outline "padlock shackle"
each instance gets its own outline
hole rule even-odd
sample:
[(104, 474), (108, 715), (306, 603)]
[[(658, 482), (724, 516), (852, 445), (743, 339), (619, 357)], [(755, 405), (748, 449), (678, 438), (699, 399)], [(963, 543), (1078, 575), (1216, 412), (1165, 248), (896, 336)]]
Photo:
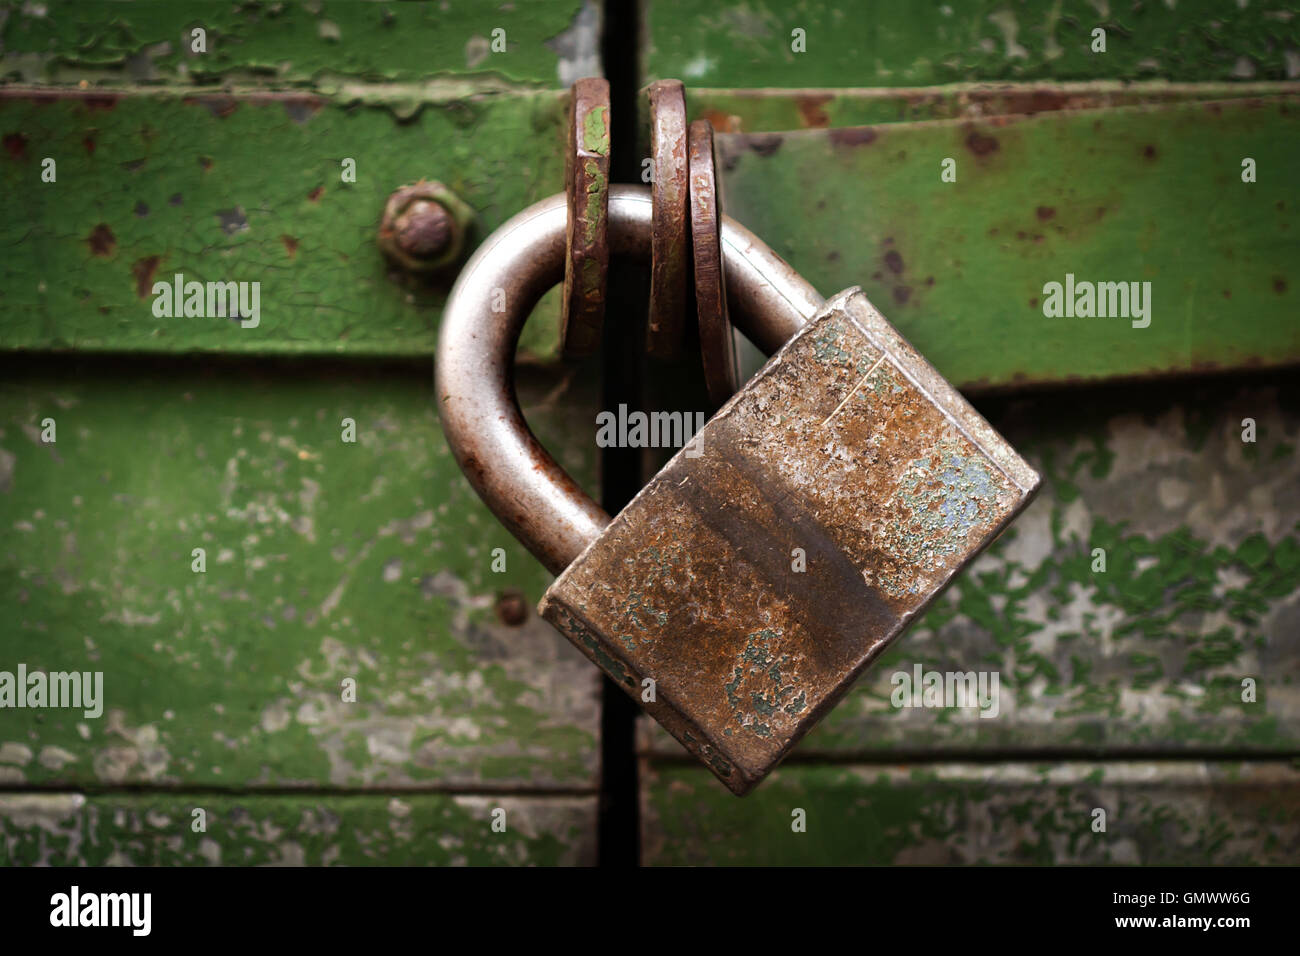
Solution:
[[(610, 522), (610, 516), (578, 486), (534, 437), (520, 410), (514, 384), (514, 355), (523, 324), (542, 295), (563, 278), (567, 200), (561, 193), (537, 203), (507, 221), (481, 244), (459, 275), (444, 309), (435, 361), (435, 386), (440, 420), (448, 442), (464, 474), (498, 519), (553, 573), (559, 574)], [(725, 216), (722, 225), (723, 259), (731, 317), (738, 328), (768, 355), (775, 351), (803, 325), (825, 301), (822, 296), (756, 236)], [(646, 187), (616, 186), (609, 191), (608, 230), (611, 253), (643, 260), (650, 258), (651, 194)]]

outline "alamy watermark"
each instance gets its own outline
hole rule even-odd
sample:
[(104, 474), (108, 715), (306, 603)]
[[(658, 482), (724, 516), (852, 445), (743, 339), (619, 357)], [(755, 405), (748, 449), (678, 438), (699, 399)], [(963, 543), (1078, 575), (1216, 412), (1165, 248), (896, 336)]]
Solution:
[(103, 672), (71, 672), (34, 670), (29, 672), (26, 664), (18, 663), (16, 672), (0, 671), (0, 708), (67, 708), (82, 709), (86, 719), (100, 718), (103, 711)]
[(890, 699), (894, 708), (958, 708), (979, 707), (979, 718), (996, 718), (999, 712), (999, 672), (951, 672), (923, 671), (922, 665), (917, 663), (911, 672), (899, 671), (890, 676), (894, 688)]
[(1068, 318), (1113, 317), (1130, 318), (1132, 328), (1147, 328), (1151, 322), (1151, 281), (1109, 282), (1076, 281), (1073, 273), (1066, 273), (1064, 284), (1052, 280), (1043, 285), (1043, 315), (1050, 318)]
[(695, 438), (707, 420), (704, 412), (658, 412), (628, 411), (627, 404), (619, 404), (617, 413), (605, 410), (596, 415), (597, 434), (596, 441), (597, 447), (644, 448), (686, 447), (686, 457), (698, 457), (703, 453)]
[(153, 285), (152, 292), (154, 296), (153, 313), (158, 318), (186, 317), (191, 318), (239, 318), (242, 328), (257, 328), (260, 322), (260, 282), (185, 281), (182, 273), (176, 273), (171, 283), (160, 281)]
[(148, 892), (111, 893), (105, 892), (82, 892), (79, 886), (74, 884), (67, 893), (57, 893), (51, 896), (50, 925), (54, 927), (119, 927), (131, 929), (134, 936), (148, 936), (151, 931), (152, 894)]

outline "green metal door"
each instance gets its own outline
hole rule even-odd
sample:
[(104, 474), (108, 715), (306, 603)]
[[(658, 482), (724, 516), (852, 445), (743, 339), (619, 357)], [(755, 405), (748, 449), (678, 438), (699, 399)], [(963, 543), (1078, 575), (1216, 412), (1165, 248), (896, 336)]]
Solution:
[[(601, 858), (670, 863), (1293, 863), (1300, 851), (1300, 405), (1296, 393), (1300, 19), (1293, 3), (994, 0), (859, 4), (644, 0), (631, 16), (589, 4), (73, 2), (0, 3), (0, 248), (0, 671), (103, 675), (94, 705), (0, 707), (0, 863), (594, 864)], [(1042, 494), (755, 794), (738, 801), (646, 718), (623, 741), (596, 671), (532, 610), (551, 579), (472, 494), (442, 439), (429, 369), (450, 277), (412, 278), (383, 259), (374, 239), (386, 199), (402, 184), (436, 178), (472, 208), (471, 247), (524, 206), (561, 190), (567, 85), (601, 70), (617, 54), (616, 101), (657, 77), (682, 78), (690, 112), (716, 128), (726, 207), (828, 295), (855, 283), (1045, 476)], [(558, 358), (558, 295), (539, 304), (519, 346), (519, 399), (538, 436), (590, 490), (601, 486), (595, 426), (610, 357), (573, 365)], [(696, 358), (645, 370), (644, 408), (704, 407)], [(997, 674), (996, 708), (930, 706), (923, 691), (930, 674)], [(1051, 282), (1149, 288), (1121, 311), (1053, 310)], [(257, 316), (187, 307), (186, 283), (256, 283)], [(602, 825), (610, 800), (640, 810), (623, 828)]]

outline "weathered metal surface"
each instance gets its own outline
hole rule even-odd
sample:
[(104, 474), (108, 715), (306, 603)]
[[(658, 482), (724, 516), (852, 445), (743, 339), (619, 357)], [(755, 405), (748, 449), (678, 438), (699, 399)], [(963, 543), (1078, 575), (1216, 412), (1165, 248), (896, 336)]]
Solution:
[[(947, 378), (962, 387), (976, 388), (1288, 364), (1300, 361), (1300, 325), (1293, 320), (1300, 180), (1291, 174), (1300, 145), (1300, 97), (1279, 97), (1166, 107), (1047, 113), (1024, 119), (1000, 117), (986, 123), (946, 122), (717, 138), (727, 211), (774, 245), (811, 283), (825, 290), (858, 281), (873, 300), (888, 303), (892, 321)], [(1091, 282), (1150, 282), (1146, 317), (1071, 318), (1045, 315), (1047, 283), (1065, 284), (1067, 275)], [(1243, 158), (1254, 159), (1258, 181), (1243, 182)], [(950, 159), (956, 182), (941, 178)]]
[[(1227, 5), (1219, 0), (1180, 0), (1176, 4), (1141, 0), (914, 0), (902, 4), (886, 0), (848, 5), (839, 0), (808, 0), (794, 5), (783, 0), (647, 0), (645, 77), (680, 77), (693, 87), (821, 87), (914, 86), (986, 80), (1150, 80), (1212, 81), (1293, 79), (1299, 75), (1300, 21), (1290, 0), (1258, 0)], [(1105, 29), (1105, 52), (1094, 50), (1095, 28)]]
[[(735, 792), (742, 795), (755, 786), (966, 563), (996, 536), (1033, 495), (1039, 477), (889, 326), (858, 292), (851, 290), (835, 298), (694, 438), (695, 449), (679, 453), (547, 590), (541, 614), (566, 634)], [(644, 695), (646, 679), (654, 681), (653, 700)]]
[[(891, 766), (816, 766), (788, 763), (748, 800), (736, 802), (698, 767), (654, 767), (644, 779), (642, 842), (645, 863), (663, 865), (1053, 864), (1238, 865), (1293, 864), (1300, 855), (1300, 769), (1285, 762), (1156, 762), (970, 764), (961, 762)], [(1098, 809), (1104, 811), (1104, 832), (1096, 831)], [(793, 829), (802, 809), (803, 832)]]
[[(1043, 490), (1017, 521), (968, 569), (801, 744), (799, 759), (971, 754), (1220, 754), (1224, 752), (1292, 754), (1300, 749), (1300, 495), (1300, 412), (1295, 389), (1279, 376), (1273, 384), (1208, 381), (986, 400), (980, 410), (1044, 477)], [(897, 695), (904, 677), (912, 687), (918, 666), (923, 674), (997, 674), (995, 707), (907, 706)], [(657, 756), (685, 756), (680, 746), (647, 719), (643, 721), (640, 748)], [(1256, 443), (1241, 441), (1245, 416), (1257, 423)]]
[(466, 235), (473, 225), (473, 212), (461, 199), (439, 182), (422, 180), (399, 188), (390, 196), (382, 215), (377, 238), (381, 250), (392, 260), (410, 272), (436, 272), (454, 265), (462, 255)]
[[(267, 787), (519, 789), (594, 790), (599, 773), (599, 685), (593, 669), (533, 614), (503, 621), (496, 604), (516, 591), (536, 600), (551, 579), (484, 509), (464, 482), (440, 434), (427, 367), (248, 368), (178, 360), (138, 367), (125, 379), (117, 362), (78, 366), (10, 360), (0, 378), (0, 611), (5, 624), (0, 670), (102, 671), (102, 715), (94, 719), (75, 709), (0, 709), (0, 787)], [(519, 394), (540, 433), (583, 481), (595, 480), (589, 428), (592, 386), (523, 374)], [(43, 442), (46, 418), (54, 419), (54, 443)], [(355, 702), (345, 699), (347, 679), (355, 680)]]
[[(596, 796), (515, 796), (503, 794), (301, 795), (220, 794), (206, 793), (119, 794), (35, 793), (0, 795), (0, 865), (100, 866), (255, 865), (306, 866), (349, 865), (455, 866), (512, 865), (590, 865), (596, 863)], [(200, 819), (195, 810), (202, 810), (202, 832), (194, 830)], [(504, 822), (504, 830), (493, 828), (494, 819)]]
[(721, 245), (721, 228), (722, 218), (715, 167), (712, 126), (706, 121), (695, 121), (689, 129), (690, 208), (694, 281), (701, 355), (708, 394), (715, 406), (720, 406), (740, 388), (740, 374), (727, 307), (725, 281)]
[(1000, 116), (1152, 105), (1173, 105), (1184, 102), (1266, 97), (1300, 92), (1300, 84), (1289, 82), (1193, 83), (1094, 81), (1046, 85), (1041, 83), (983, 83), (911, 88), (879, 87), (866, 88), (738, 89), (691, 88), (689, 118), (710, 120), (717, 132), (740, 133), (778, 132), (952, 119), (978, 121)]
[[(89, 4), (75, 0), (43, 0), (39, 3), (7, 2), (0, 6), (0, 73), (29, 83), (62, 84), (90, 83), (253, 84), (276, 87), (309, 87), (329, 92), (351, 83), (472, 83), (484, 86), (566, 86), (597, 63), (600, 24), (599, 5), (575, 0), (532, 0), (524, 4), (467, 4), (425, 0), (395, 4), (355, 3), (213, 3), (206, 0), (144, 0)], [(203, 51), (196, 50), (194, 28), (204, 28)]]
[[(437, 399), (445, 436), (466, 477), (500, 521), (547, 567), (558, 574), (607, 526), (610, 517), (564, 470), (529, 430), (513, 391), (515, 343), (530, 306), (564, 271), (567, 206), (564, 196), (554, 196), (520, 212), (485, 241), (458, 276), (442, 323), (435, 365)], [(730, 220), (723, 220), (721, 233), (730, 293), (742, 305), (742, 328), (759, 343), (782, 343), (802, 325), (823, 299), (759, 240)], [(650, 252), (653, 203), (647, 189), (623, 186), (611, 189), (609, 207), (611, 251), (645, 260)]]
[(603, 324), (609, 259), (608, 226), (608, 204), (611, 138), (609, 84), (603, 78), (584, 78), (574, 84), (570, 95), (568, 141), (565, 156), (565, 188), (567, 197), (566, 258), (562, 297), (560, 345), (565, 356), (580, 357), (592, 354), (599, 346)]
[[(373, 238), (390, 191), (422, 176), (437, 178), (475, 209), (477, 241), (525, 205), (562, 189), (562, 138), (566, 96), (559, 92), (464, 96), (426, 102), (413, 116), (398, 117), (395, 101), (378, 98), (360, 107), (300, 94), (177, 95), (173, 92), (114, 94), (10, 90), (0, 91), (0, 188), (4, 195), (0, 235), (0, 348), (130, 352), (217, 351), (250, 354), (432, 355), (439, 316), (450, 283), (414, 281), (386, 263)], [(260, 282), (260, 322), (254, 329), (222, 317), (156, 316), (154, 284), (179, 274), (187, 280)], [(557, 291), (526, 330), (520, 347), (527, 358), (553, 358), (557, 353)], [(56, 182), (41, 181), (46, 157), (56, 161)], [(355, 161), (355, 183), (343, 180), (347, 159)]]
[(691, 268), (689, 205), (687, 124), (684, 85), (679, 80), (662, 80), (650, 85), (647, 91), (650, 111), (650, 136), (653, 206), (651, 277), (647, 345), (650, 355), (662, 358), (672, 357), (680, 350), (683, 338)]

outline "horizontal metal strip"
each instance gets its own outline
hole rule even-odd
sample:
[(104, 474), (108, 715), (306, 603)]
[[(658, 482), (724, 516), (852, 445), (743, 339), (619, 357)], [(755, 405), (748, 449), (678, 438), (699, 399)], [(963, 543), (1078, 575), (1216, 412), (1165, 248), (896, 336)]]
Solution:
[(1290, 0), (1259, 0), (1227, 6), (1220, 0), (1105, 3), (1090, 0), (926, 0), (869, 0), (852, 4), (832, 0), (648, 0), (645, 16), (645, 75), (648, 80), (673, 76), (693, 85), (717, 87), (823, 87), (920, 86), (973, 81), (1077, 81), (1094, 79), (1193, 81), (1294, 80), (1300, 69), (1294, 58), (1300, 43), (1300, 21)]
[(119, 82), (190, 85), (239, 83), (327, 90), (347, 81), (382, 83), (460, 78), (472, 82), (531, 84), (553, 87), (569, 84), (568, 74), (588, 67), (599, 42), (599, 8), (582, 0), (536, 0), (507, 7), (422, 0), (391, 5), (365, 2), (216, 4), (206, 0), (136, 0), (130, 3), (86, 3), (79, 0), (45, 0), (8, 7), (0, 21), (3, 38), (0, 72), (29, 83), (65, 84)]
[(342, 796), (305, 793), (294, 796), (194, 793), (85, 796), (79, 793), (37, 794), (0, 793), (0, 841), (6, 865), (92, 866), (263, 865), (394, 865), (417, 866), (511, 865), (593, 865), (596, 861), (597, 796), (536, 797), (502, 794), (419, 794)]
[(1293, 174), (1300, 145), (1300, 97), (1287, 97), (1051, 113), (1025, 118), (926, 122), (813, 131), (719, 135), (726, 211), (765, 239), (824, 294), (857, 284), (929, 361), (959, 387), (983, 388), (1290, 364), (1300, 360), (1294, 265), (1300, 252), (1300, 182)]
[(642, 780), (642, 844), (645, 863), (653, 865), (1089, 864), (1289, 864), (1300, 854), (1300, 770), (1288, 763), (1127, 762), (987, 765), (960, 763), (897, 767), (782, 766), (744, 801), (738, 801), (702, 767), (645, 765)]
[[(0, 235), (0, 348), (68, 351), (157, 352), (212, 351), (253, 354), (432, 355), (438, 317), (454, 274), (419, 282), (394, 271), (375, 245), (381, 213), (392, 190), (421, 178), (439, 179), (474, 209), (470, 246), (520, 209), (563, 188), (562, 134), (567, 94), (559, 92), (469, 96), (425, 103), (414, 115), (399, 114), (401, 103), (381, 97), (362, 105), (302, 94), (53, 93), (9, 88), (0, 93), (0, 185), (7, 199)], [(550, 358), (556, 354), (558, 295), (544, 300), (520, 344), (525, 357)], [(240, 306), (257, 308), (256, 322), (232, 317), (223, 297), (208, 296), (212, 288), (248, 293)], [(194, 287), (204, 292), (188, 309)]]

